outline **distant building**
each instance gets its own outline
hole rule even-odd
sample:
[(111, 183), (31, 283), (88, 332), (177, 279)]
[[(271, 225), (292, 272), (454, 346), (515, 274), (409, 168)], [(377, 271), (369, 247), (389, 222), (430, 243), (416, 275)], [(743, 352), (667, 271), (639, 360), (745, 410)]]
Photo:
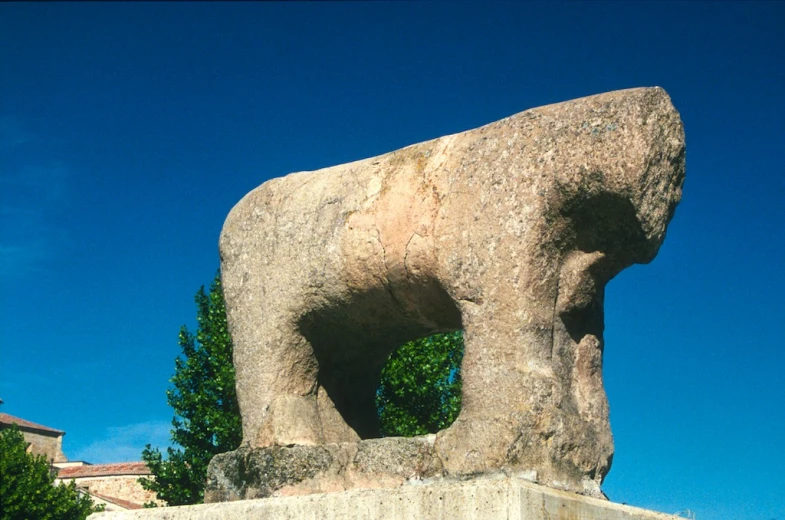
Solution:
[(61, 465), (55, 482), (62, 482), (67, 483), (73, 480), (78, 488), (89, 494), (95, 503), (105, 505), (105, 511), (115, 511), (142, 508), (146, 502), (154, 502), (159, 505), (165, 505), (157, 499), (154, 492), (143, 489), (137, 480), (142, 477), (150, 477), (150, 471), (144, 462), (129, 462), (125, 463), (97, 464), (93, 465), (84, 463)]
[(9, 428), (15, 423), (28, 444), (27, 449), (28, 453), (45, 456), (57, 473), (55, 484), (62, 482), (66, 484), (73, 480), (80, 491), (89, 495), (96, 504), (103, 504), (106, 511), (117, 511), (143, 508), (145, 503), (154, 502), (159, 505), (165, 505), (156, 496), (154, 492), (144, 490), (137, 480), (142, 477), (151, 477), (150, 471), (144, 462), (131, 462), (93, 465), (82, 461), (68, 461), (62, 450), (62, 439), (66, 432), (35, 423), (0, 412), (0, 430)]
[(16, 417), (10, 415), (5, 413), (0, 413), (0, 430), (10, 428), (12, 424), (16, 424), (28, 445), (28, 452), (38, 455), (44, 455), (48, 461), (55, 463), (66, 462), (67, 460), (62, 450), (62, 440), (65, 432)]

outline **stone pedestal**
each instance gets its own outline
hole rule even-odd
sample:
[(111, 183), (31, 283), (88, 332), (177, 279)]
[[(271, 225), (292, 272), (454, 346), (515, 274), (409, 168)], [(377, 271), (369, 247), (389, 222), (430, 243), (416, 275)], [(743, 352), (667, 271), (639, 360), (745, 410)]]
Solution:
[(206, 503), (345, 491), (353, 489), (373, 489), (396, 488), (412, 481), (434, 480), (440, 477), (459, 477), (463, 475), (446, 475), (441, 461), (434, 451), (434, 434), (409, 438), (394, 437), (364, 440), (356, 443), (327, 444), (314, 446), (275, 446), (263, 448), (242, 448), (215, 456), (209, 464), (205, 494)]
[(400, 487), (389, 489), (356, 489), (348, 491), (228, 502), (189, 506), (94, 514), (89, 520), (211, 520), (215, 519), (324, 520), (366, 520), (370, 519), (411, 520), (579, 520), (663, 520), (676, 518), (673, 516), (547, 488), (520, 479), (503, 476), (488, 476), (466, 480), (439, 479), (408, 482)]

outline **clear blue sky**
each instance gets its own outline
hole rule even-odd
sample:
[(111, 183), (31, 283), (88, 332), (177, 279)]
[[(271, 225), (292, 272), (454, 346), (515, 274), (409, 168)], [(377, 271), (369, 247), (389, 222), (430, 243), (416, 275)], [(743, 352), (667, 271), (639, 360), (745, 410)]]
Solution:
[(0, 392), (2, 411), (67, 431), (63, 446), (69, 458), (100, 462), (137, 459), (144, 443), (166, 445), (171, 414), (164, 397), (178, 352), (177, 329), (195, 322), (194, 292), (212, 279), (218, 267), (217, 238), (227, 212), (247, 192), (269, 178), (385, 153), (412, 143), (476, 127), (531, 107), (616, 89), (657, 85), (667, 89), (684, 120), (687, 138), (687, 178), (683, 197), (658, 258), (650, 265), (633, 267), (612, 281), (607, 291), (605, 376), (617, 453), (604, 489), (616, 501), (669, 512), (690, 508), (700, 519), (785, 519), (785, 273), (785, 3), (643, 3), (349, 3), (290, 4), (130, 3), (4, 3), (0, 5)]

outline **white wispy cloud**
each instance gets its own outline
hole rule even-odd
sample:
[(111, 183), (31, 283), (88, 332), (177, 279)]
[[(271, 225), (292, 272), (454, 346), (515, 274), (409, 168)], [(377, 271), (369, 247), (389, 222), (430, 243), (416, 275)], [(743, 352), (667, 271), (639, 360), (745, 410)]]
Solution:
[(36, 140), (29, 132), (25, 132), (14, 117), (0, 115), (0, 281), (39, 271), (51, 260), (66, 242), (68, 237), (67, 229), (62, 225), (62, 215), (69, 205), (69, 170), (63, 163), (47, 158), (41, 148), (41, 142)]
[(28, 142), (31, 138), (30, 134), (25, 129), (17, 117), (8, 114), (0, 115), (0, 150), (10, 150)]
[(137, 461), (141, 460), (141, 452), (148, 443), (163, 450), (170, 445), (170, 437), (171, 423), (164, 421), (150, 421), (115, 427), (109, 427), (102, 438), (69, 454), (66, 447), (66, 453), (70, 460), (83, 460), (94, 464), (105, 463)]
[(27, 162), (27, 164), (12, 166), (0, 172), (0, 183), (4, 188), (17, 191), (13, 195), (20, 196), (24, 202), (33, 202), (39, 205), (55, 202), (65, 202), (67, 191), (68, 171), (62, 163), (57, 161), (43, 161), (37, 160), (29, 156), (26, 161), (17, 159), (14, 163)]
[[(34, 271), (48, 255), (49, 248), (48, 244), (42, 241), (33, 240), (26, 243), (16, 243), (8, 242), (4, 239), (0, 244), (0, 279)], [(3, 221), (0, 225), (7, 225)]]

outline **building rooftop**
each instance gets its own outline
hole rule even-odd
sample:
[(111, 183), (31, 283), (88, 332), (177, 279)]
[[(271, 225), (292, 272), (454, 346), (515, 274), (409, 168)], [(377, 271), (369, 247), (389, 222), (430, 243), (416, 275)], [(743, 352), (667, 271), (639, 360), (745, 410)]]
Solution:
[(64, 431), (55, 429), (29, 421), (4, 413), (0, 413), (0, 425), (4, 424), (9, 425), (16, 424), (21, 429), (35, 430), (44, 433), (59, 435), (65, 435)]
[(124, 463), (96, 464), (61, 468), (57, 474), (57, 479), (70, 479), (90, 477), (133, 475), (150, 475), (150, 470), (144, 462), (126, 462)]
[(93, 497), (118, 506), (124, 509), (129, 510), (143, 509), (145, 505), (143, 505), (127, 500), (98, 493), (95, 492), (85, 491), (86, 492)]

